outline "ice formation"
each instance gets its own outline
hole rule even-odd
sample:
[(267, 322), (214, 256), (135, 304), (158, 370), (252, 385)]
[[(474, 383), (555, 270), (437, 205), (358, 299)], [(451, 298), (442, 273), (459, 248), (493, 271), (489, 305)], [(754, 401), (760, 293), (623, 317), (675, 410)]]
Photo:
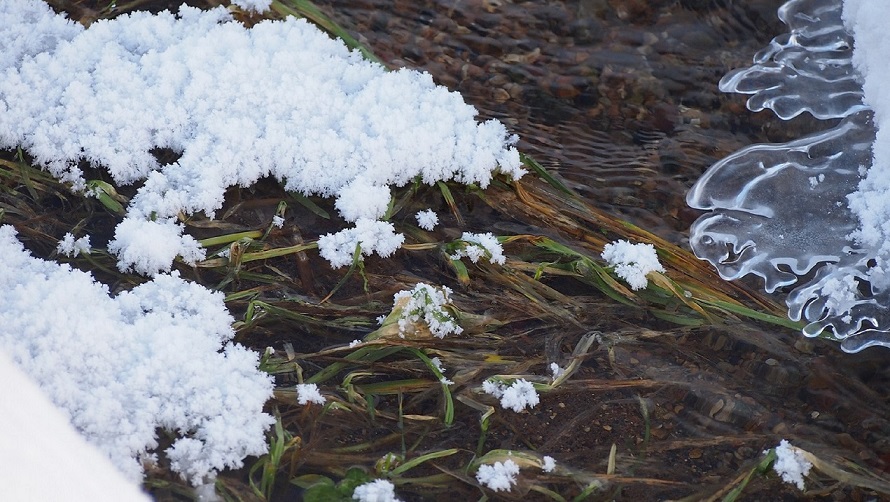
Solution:
[[(751, 110), (771, 109), (784, 120), (807, 112), (820, 119), (842, 119), (836, 127), (784, 144), (753, 145), (733, 154), (712, 166), (691, 190), (686, 199), (691, 207), (710, 211), (694, 223), (689, 240), (697, 256), (712, 263), (726, 280), (753, 274), (762, 278), (769, 293), (783, 288), (791, 319), (808, 321), (803, 333), (808, 337), (830, 332), (847, 352), (855, 352), (873, 345), (890, 346), (890, 268), (890, 228), (880, 228), (888, 220), (875, 221), (875, 217), (890, 214), (885, 192), (888, 188), (887, 160), (879, 155), (882, 132), (876, 137), (872, 107), (880, 102), (880, 88), (886, 81), (866, 59), (886, 61), (886, 52), (868, 49), (867, 36), (884, 37), (886, 30), (873, 11), (858, 8), (868, 2), (833, 0), (791, 0), (781, 7), (778, 14), (791, 32), (779, 36), (755, 56), (753, 67), (732, 71), (720, 81), (721, 91), (751, 94), (747, 104)], [(862, 85), (873, 72), (880, 83)]]
[(476, 475), (477, 481), (481, 484), (496, 492), (504, 491), (509, 492), (517, 482), (516, 478), (520, 471), (519, 466), (512, 459), (508, 459), (503, 462), (498, 461), (493, 464), (484, 464), (480, 465)]
[[(476, 123), (476, 110), (455, 93), (434, 84), (431, 75), (411, 70), (387, 71), (303, 20), (263, 21), (248, 29), (233, 20), (224, 7), (203, 11), (183, 5), (178, 14), (138, 12), (94, 23), (87, 29), (54, 13), (41, 0), (5, 0), (0, 3), (0, 39), (5, 41), (0, 61), (0, 147), (23, 148), (55, 176), (81, 189), (86, 183), (78, 162), (83, 160), (105, 168), (119, 185), (144, 182), (128, 205), (125, 221), (108, 247), (119, 257), (119, 268), (151, 275), (169, 269), (176, 254), (188, 262), (203, 258), (203, 250), (177, 223), (179, 215), (203, 212), (211, 217), (222, 205), (227, 187), (251, 185), (261, 177), (274, 176), (289, 190), (336, 198), (336, 208), (347, 222), (376, 221), (386, 212), (390, 188), (419, 180), (427, 184), (451, 180), (486, 187), (497, 170), (518, 178), (523, 174), (513, 136), (496, 120)], [(363, 233), (361, 237), (384, 240), (362, 242), (363, 252), (388, 253), (402, 243), (386, 231)], [(348, 260), (340, 248), (329, 252), (336, 264), (351, 261), (357, 237), (354, 232), (329, 244), (348, 247)], [(181, 154), (179, 159), (163, 166), (151, 152), (166, 148)], [(166, 244), (146, 248), (142, 234), (161, 237)], [(240, 5), (260, 9), (267, 1), (241, 0)]]

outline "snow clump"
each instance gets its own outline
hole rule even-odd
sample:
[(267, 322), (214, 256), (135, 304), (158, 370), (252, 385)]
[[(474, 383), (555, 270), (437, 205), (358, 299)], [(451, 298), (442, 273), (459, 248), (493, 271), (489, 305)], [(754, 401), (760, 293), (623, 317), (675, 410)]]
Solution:
[(619, 240), (615, 242), (606, 244), (601, 257), (611, 266), (614, 267), (616, 274), (627, 282), (634, 291), (644, 289), (648, 286), (647, 274), (654, 271), (664, 273), (665, 270), (658, 260), (656, 250), (652, 244), (643, 243), (633, 244), (624, 240)]
[(432, 231), (439, 222), (438, 215), (431, 209), (427, 209), (422, 211), (418, 211), (415, 216), (419, 227), (423, 229), (428, 231)]
[(539, 396), (533, 384), (524, 379), (515, 380), (512, 384), (508, 386), (501, 382), (490, 379), (483, 382), (483, 391), (488, 394), (500, 399), (501, 406), (505, 409), (511, 409), (515, 412), (519, 413), (526, 408), (534, 408), (540, 401)]
[(302, 405), (306, 405), (310, 403), (323, 404), (327, 401), (321, 394), (316, 384), (297, 384), (296, 389), (298, 397), (298, 404)]
[[(56, 14), (41, 0), (7, 0), (0, 2), (0, 39), (5, 40), (0, 62), (0, 148), (23, 148), (55, 177), (82, 191), (86, 186), (81, 160), (106, 169), (118, 185), (143, 183), (129, 203), (125, 218), (108, 248), (119, 257), (119, 268), (149, 275), (169, 270), (176, 254), (189, 264), (206, 256), (197, 241), (185, 236), (178, 217), (201, 212), (212, 218), (221, 207), (228, 187), (252, 185), (262, 177), (275, 177), (290, 191), (335, 198), (336, 208), (347, 222), (357, 224), (342, 237), (331, 236), (319, 247), (335, 267), (344, 265), (344, 248), (351, 259), (355, 243), (361, 242), (363, 254), (389, 255), (402, 244), (402, 236), (382, 227), (366, 232), (384, 214), (391, 188), (418, 181), (429, 184), (447, 180), (487, 187), (496, 171), (517, 178), (523, 175), (515, 138), (496, 120), (476, 122), (477, 111), (458, 94), (434, 83), (431, 75), (411, 70), (388, 71), (302, 19), (266, 20), (248, 28), (235, 21), (223, 6), (206, 11), (183, 5), (176, 14), (135, 12), (95, 22), (87, 29)], [(162, 165), (151, 152), (166, 147), (181, 155), (176, 161)], [(261, 9), (267, 0), (240, 0), (241, 7)], [(141, 233), (165, 240), (147, 247)]]
[(775, 449), (777, 457), (773, 465), (774, 470), (780, 475), (785, 482), (794, 484), (801, 490), (805, 489), (804, 478), (809, 472), (812, 467), (812, 463), (805, 458), (799, 449), (793, 446), (783, 438)]
[(82, 253), (87, 254), (91, 254), (91, 247), (89, 234), (77, 239), (70, 233), (66, 233), (62, 240), (59, 241), (57, 248), (57, 252), (69, 257), (75, 257)]
[(4, 257), (0, 273), (0, 290), (6, 292), (0, 306), (0, 347), (34, 380), (84, 437), (106, 454), (131, 481), (142, 481), (142, 462), (154, 462), (159, 443), (156, 431), (163, 428), (175, 438), (165, 452), (173, 470), (196, 485), (213, 477), (218, 470), (241, 468), (247, 455), (260, 455), (268, 451), (264, 434), (273, 420), (261, 410), (273, 391), (270, 377), (257, 369), (259, 354), (233, 342), (232, 318), (224, 306), (222, 294), (182, 280), (177, 273), (164, 275), (114, 296), (87, 273), (31, 256), (16, 238), (13, 226), (0, 226), (0, 256)]
[(490, 232), (481, 234), (477, 234), (468, 232), (464, 232), (461, 237), (462, 245), (449, 258), (453, 260), (458, 260), (464, 257), (468, 257), (473, 263), (477, 263), (479, 259), (487, 256), (490, 263), (502, 265), (505, 263), (506, 259), (503, 253), (503, 248), (497, 238)]
[(502, 491), (511, 491), (512, 487), (517, 484), (516, 476), (519, 474), (520, 468), (513, 460), (508, 459), (503, 462), (496, 462), (493, 464), (484, 464), (480, 465), (476, 475), (476, 478), (479, 483), (497, 492)]
[(390, 481), (382, 479), (378, 479), (373, 481), (363, 484), (355, 488), (353, 492), (352, 499), (361, 502), (400, 502), (400, 499), (396, 498), (394, 490), (394, 486)]
[(397, 320), (400, 337), (413, 334), (421, 322), (427, 326), (432, 334), (440, 339), (450, 334), (461, 334), (463, 330), (451, 314), (444, 307), (451, 303), (450, 295), (453, 291), (446, 286), (437, 288), (424, 283), (418, 283), (411, 291), (403, 290), (394, 295), (394, 310), (401, 305), (401, 312)]

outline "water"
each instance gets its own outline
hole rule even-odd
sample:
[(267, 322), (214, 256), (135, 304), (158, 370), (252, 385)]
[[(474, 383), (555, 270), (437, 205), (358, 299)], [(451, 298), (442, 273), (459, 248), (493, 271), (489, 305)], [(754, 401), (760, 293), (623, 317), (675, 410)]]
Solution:
[[(801, 145), (798, 156), (818, 159), (849, 141), (868, 142), (869, 131), (839, 118), (819, 120), (775, 96), (757, 94), (752, 108), (772, 107), (791, 120), (783, 121), (770, 110), (754, 113), (746, 109), (744, 96), (721, 92), (717, 83), (732, 69), (749, 67), (754, 53), (768, 60), (777, 50), (769, 41), (787, 29), (776, 16), (781, 1), (594, 1), (514, 3), (498, 0), (469, 1), (320, 1), (330, 15), (365, 42), (387, 63), (428, 70), (437, 81), (459, 91), (487, 117), (499, 118), (522, 137), (520, 148), (557, 172), (590, 203), (681, 244), (690, 226), (702, 213), (687, 208), (684, 195), (708, 167), (753, 143), (787, 143), (811, 133), (837, 127)], [(524, 417), (518, 427), (528, 435), (494, 433), (502, 447), (525, 448), (523, 437), (538, 438), (543, 452), (555, 451), (568, 464), (601, 467), (610, 443), (620, 440), (619, 451), (638, 451), (618, 461), (633, 466), (634, 475), (704, 486), (723, 483), (751, 467), (761, 451), (784, 437), (826, 459), (846, 458), (875, 470), (885, 470), (890, 456), (886, 369), (880, 353), (843, 354), (833, 345), (815, 343), (787, 330), (758, 328), (743, 324), (702, 329), (650, 331), (636, 326), (647, 322), (629, 316), (620, 322), (603, 321), (618, 312), (592, 301), (588, 322), (604, 332), (603, 340), (565, 394), (545, 398), (540, 413)], [(797, 171), (782, 194), (799, 196), (815, 176), (820, 196), (837, 202), (849, 186), (819, 182), (819, 174), (832, 174), (813, 159), (809, 167), (820, 172)], [(671, 499), (690, 490), (636, 486), (622, 491), (623, 498), (651, 498), (656, 491)], [(755, 482), (745, 493), (762, 500), (796, 500), (800, 491), (779, 492)], [(811, 263), (778, 263), (773, 289), (778, 289)], [(785, 229), (785, 247), (813, 241), (816, 235), (794, 235)], [(835, 487), (835, 499), (863, 495), (855, 490)], [(823, 117), (833, 113), (812, 101), (806, 110)], [(651, 426), (652, 444), (642, 442), (640, 431)], [(756, 155), (770, 156), (783, 147), (765, 147)], [(774, 74), (757, 78), (782, 80), (786, 76)], [(815, 249), (813, 263), (825, 261)], [(639, 409), (648, 409), (645, 427)], [(750, 225), (731, 234), (751, 231)]]
[(588, 202), (679, 243), (696, 214), (688, 210), (683, 199), (688, 189), (708, 166), (735, 150), (753, 142), (790, 138), (784, 130), (772, 127), (773, 117), (744, 118), (740, 98), (720, 93), (716, 83), (731, 68), (749, 65), (751, 56), (783, 28), (775, 14), (780, 2), (759, 0), (748, 2), (695, 1), (621, 2), (596, 1), (514, 3), (497, 0), (462, 1), (320, 1), (336, 20), (369, 44), (383, 60), (393, 65), (425, 69), (439, 82), (461, 92), (486, 117), (497, 117), (522, 138), (520, 148), (563, 176)]

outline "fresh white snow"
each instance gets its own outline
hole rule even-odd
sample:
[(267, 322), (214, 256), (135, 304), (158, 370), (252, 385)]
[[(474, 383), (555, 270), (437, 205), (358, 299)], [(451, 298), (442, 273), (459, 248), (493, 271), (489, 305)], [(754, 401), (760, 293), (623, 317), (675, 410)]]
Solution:
[(479, 483), (497, 492), (502, 491), (511, 491), (512, 487), (518, 483), (516, 478), (521, 468), (512, 460), (508, 459), (503, 462), (496, 462), (493, 464), (484, 464), (480, 465), (476, 475), (476, 478)]
[(40, 389), (4, 352), (0, 350), (0, 418), (0, 457), (3, 461), (4, 481), (0, 486), (0, 499), (10, 501), (33, 500), (106, 500), (112, 493), (115, 500), (121, 502), (147, 502), (151, 499), (140, 491), (136, 483), (125, 478), (103, 453), (87, 442), (71, 425), (67, 417), (53, 405)]
[(142, 463), (157, 458), (156, 428), (167, 430), (177, 438), (165, 452), (175, 470), (197, 485), (224, 468), (240, 468), (244, 457), (266, 452), (264, 433), (273, 420), (261, 410), (273, 391), (269, 376), (257, 370), (258, 354), (232, 342), (232, 318), (224, 307), (222, 295), (180, 279), (177, 274), (157, 276), (154, 280), (113, 296), (87, 273), (31, 256), (16, 238), (12, 226), (0, 226), (0, 291), (5, 292), (0, 307), (0, 347), (35, 381), (77, 430), (108, 457), (131, 481), (142, 480)]
[(602, 254), (604, 260), (615, 269), (615, 273), (629, 284), (633, 290), (645, 289), (648, 285), (647, 274), (654, 271), (664, 273), (665, 270), (658, 260), (656, 250), (652, 244), (643, 243), (633, 244), (625, 240), (618, 241), (606, 244)]
[(520, 379), (516, 380), (509, 385), (505, 385), (504, 383), (489, 379), (483, 382), (483, 391), (488, 394), (498, 398), (503, 409), (510, 409), (517, 413), (521, 412), (527, 408), (534, 408), (540, 401), (539, 396), (533, 384), (524, 379)]
[[(178, 215), (203, 212), (210, 216), (221, 207), (227, 187), (251, 185), (261, 177), (274, 176), (289, 190), (334, 198), (342, 218), (367, 230), (387, 209), (390, 186), (402, 186), (416, 179), (428, 184), (447, 179), (486, 187), (497, 170), (519, 178), (524, 172), (514, 145), (516, 141), (499, 121), (475, 122), (476, 110), (455, 93), (434, 84), (429, 74), (409, 70), (387, 71), (303, 20), (264, 21), (249, 29), (234, 21), (223, 7), (204, 12), (184, 5), (177, 15), (136, 13), (82, 27), (57, 16), (40, 0), (7, 0), (0, 3), (0, 40), (25, 37), (6, 48), (0, 63), (0, 146), (25, 149), (54, 175), (80, 189), (86, 184), (77, 162), (83, 159), (105, 168), (118, 184), (144, 182), (128, 205), (126, 218), (108, 248), (120, 257), (120, 268), (150, 275), (167, 270), (176, 254), (191, 264), (205, 253), (177, 222)], [(322, 254), (336, 266), (344, 265), (344, 249), (361, 241), (363, 253), (391, 254), (402, 242), (392, 231), (380, 227), (326, 240)], [(167, 147), (182, 155), (176, 162), (161, 166), (150, 150)], [(147, 247), (144, 234), (165, 242)], [(241, 2), (259, 7), (261, 1)]]
[(782, 477), (783, 481), (796, 485), (801, 490), (805, 489), (804, 478), (809, 472), (812, 467), (812, 463), (805, 459), (799, 450), (791, 445), (787, 440), (782, 439), (779, 444), (775, 449), (777, 457), (773, 465), (775, 471)]
[(399, 502), (400, 500), (395, 496), (394, 485), (390, 481), (382, 479), (378, 479), (373, 481), (363, 484), (355, 488), (352, 498), (360, 502)]

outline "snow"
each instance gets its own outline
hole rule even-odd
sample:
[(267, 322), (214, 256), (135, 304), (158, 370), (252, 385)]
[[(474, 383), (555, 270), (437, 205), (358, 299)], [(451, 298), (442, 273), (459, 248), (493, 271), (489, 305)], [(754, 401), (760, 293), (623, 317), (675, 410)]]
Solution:
[(504, 491), (511, 491), (512, 487), (517, 484), (516, 476), (519, 474), (520, 468), (513, 460), (508, 459), (503, 462), (496, 462), (493, 464), (484, 464), (480, 465), (476, 475), (476, 478), (479, 483), (497, 492)]
[(527, 408), (533, 408), (541, 401), (533, 384), (524, 379), (517, 379), (508, 386), (503, 383), (489, 379), (483, 382), (483, 391), (488, 394), (500, 399), (501, 406), (505, 409), (510, 409), (517, 413), (521, 412)]
[(32, 257), (16, 238), (12, 226), (0, 226), (0, 256), (5, 257), (0, 272), (0, 290), (5, 292), (0, 307), (0, 348), (45, 391), (48, 397), (83, 436), (102, 451), (132, 481), (142, 480), (142, 462), (156, 458), (157, 429), (167, 430), (175, 440), (165, 452), (174, 470), (197, 485), (224, 468), (241, 468), (245, 456), (263, 454), (267, 449), (264, 433), (273, 420), (261, 410), (273, 391), (269, 376), (257, 370), (258, 354), (232, 342), (232, 318), (223, 305), (223, 295), (180, 279), (178, 274), (162, 275), (133, 289), (111, 297), (107, 287), (94, 281), (88, 273)]
[(413, 334), (421, 323), (425, 324), (434, 336), (441, 339), (450, 334), (456, 335), (463, 332), (463, 328), (459, 326), (457, 322), (445, 307), (451, 303), (450, 294), (452, 293), (451, 289), (445, 286), (437, 288), (424, 283), (419, 283), (411, 290), (402, 290), (394, 295), (394, 309), (401, 308), (397, 321), (400, 335)]
[(625, 240), (618, 241), (606, 244), (602, 254), (604, 260), (615, 269), (615, 273), (629, 284), (633, 290), (645, 289), (648, 285), (647, 274), (654, 271), (664, 273), (665, 270), (658, 260), (656, 250), (652, 244), (643, 243), (633, 244)]
[(506, 259), (503, 253), (503, 248), (496, 236), (489, 232), (480, 234), (467, 232), (464, 232), (460, 239), (463, 243), (462, 247), (458, 248), (454, 254), (449, 257), (453, 260), (458, 260), (464, 257), (468, 257), (473, 263), (477, 263), (479, 259), (487, 256), (490, 263), (503, 265)]
[(415, 216), (419, 227), (423, 229), (428, 231), (432, 231), (439, 222), (438, 216), (432, 209), (427, 209), (422, 211), (418, 211)]
[[(136, 484), (126, 479), (96, 447), (88, 443), (71, 425), (65, 415), (52, 404), (35, 383), (28, 378), (1, 349), (0, 352), (0, 395), (4, 396), (0, 402), (0, 457), (3, 461), (5, 483), (0, 484), (0, 500), (106, 500), (112, 493), (116, 501), (126, 502), (147, 501), (152, 500), (140, 491)], [(48, 454), (52, 460), (51, 483), (47, 480)]]
[(550, 456), (543, 456), (542, 470), (548, 473), (553, 472), (556, 466), (556, 462), (554, 458)]
[(550, 363), (549, 368), (551, 372), (551, 376), (554, 381), (561, 377), (565, 373), (565, 369), (561, 368), (557, 363), (553, 362), (554, 363)]
[(57, 248), (57, 252), (69, 257), (75, 257), (81, 253), (87, 254), (91, 253), (90, 237), (86, 235), (77, 239), (70, 233), (66, 233), (62, 240), (59, 241)]
[(782, 477), (783, 481), (796, 485), (801, 490), (805, 489), (804, 478), (809, 472), (812, 467), (812, 463), (805, 459), (800, 450), (791, 445), (787, 440), (782, 439), (779, 444), (775, 449), (777, 457), (773, 466), (775, 471)]
[(352, 499), (361, 502), (398, 502), (401, 500), (395, 497), (394, 486), (389, 480), (378, 479), (371, 482), (363, 484), (355, 488)]
[[(117, 184), (144, 182), (130, 202), (124, 222), (109, 247), (120, 258), (119, 267), (148, 275), (168, 270), (175, 254), (192, 263), (204, 255), (194, 239), (179, 237), (183, 230), (176, 218), (201, 211), (212, 217), (221, 206), (228, 186), (249, 186), (265, 175), (280, 179), (287, 190), (333, 198), (342, 218), (365, 230), (385, 212), (390, 187), (420, 182), (454, 181), (486, 187), (498, 170), (517, 179), (524, 174), (514, 145), (517, 141), (498, 120), (476, 123), (477, 111), (457, 94), (435, 84), (429, 74), (409, 70), (389, 71), (365, 59), (303, 20), (263, 21), (249, 29), (233, 21), (224, 7), (203, 11), (183, 5), (176, 16), (166, 11), (156, 15), (139, 12), (93, 23), (88, 30), (67, 21), (39, 0), (8, 0), (0, 3), (0, 39), (10, 42), (0, 59), (0, 147), (25, 149), (54, 176), (81, 190), (86, 184), (77, 162), (84, 160), (106, 168)], [(379, 227), (376, 232), (359, 231), (364, 253), (390, 254), (401, 245), (400, 236)], [(327, 242), (327, 255), (335, 267), (344, 265), (343, 241), (359, 242), (354, 232)], [(182, 155), (176, 162), (162, 166), (149, 151), (167, 147)], [(145, 247), (138, 234), (150, 234), (165, 241), (157, 252)], [(242, 0), (243, 8), (260, 8), (268, 2)]]
[(251, 11), (260, 13), (264, 12), (268, 10), (273, 0), (232, 0), (232, 4), (237, 6), (247, 11)]
[(323, 404), (326, 402), (325, 396), (322, 396), (316, 384), (297, 384), (296, 389), (298, 397), (298, 404), (302, 405), (306, 405), (310, 403)]
[(357, 221), (354, 227), (331, 234), (325, 234), (318, 239), (318, 247), (320, 255), (331, 263), (332, 268), (339, 268), (352, 263), (357, 246), (359, 246), (361, 251), (359, 257), (370, 255), (375, 252), (380, 256), (385, 258), (390, 256), (401, 247), (405, 236), (396, 232), (393, 223), (363, 218)]
[(890, 88), (885, 84), (890, 76), (890, 62), (886, 58), (890, 45), (885, 19), (888, 7), (882, 2), (868, 2), (861, 0), (845, 0), (843, 15), (846, 26), (854, 34), (853, 64), (864, 78), (863, 90), (865, 103), (874, 109), (874, 122), (877, 129), (877, 135), (873, 147), (874, 160), (865, 177), (860, 183), (857, 191), (848, 196), (850, 207), (859, 218), (860, 226), (851, 236), (858, 241), (871, 247), (879, 248), (878, 255), (882, 260), (890, 259), (890, 175)]

